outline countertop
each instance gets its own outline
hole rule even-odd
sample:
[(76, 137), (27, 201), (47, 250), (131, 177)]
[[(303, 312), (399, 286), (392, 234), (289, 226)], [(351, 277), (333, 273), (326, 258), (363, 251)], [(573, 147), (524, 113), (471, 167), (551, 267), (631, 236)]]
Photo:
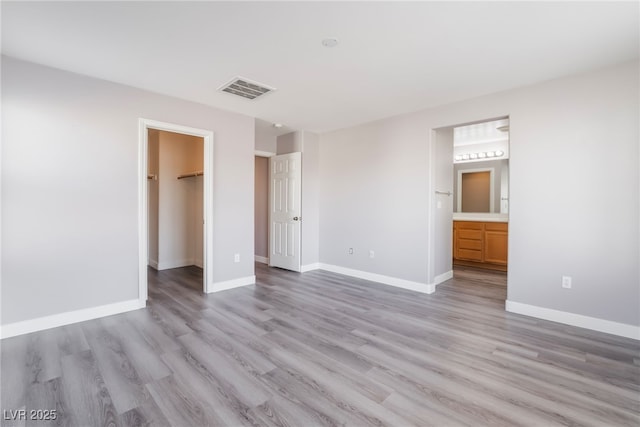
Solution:
[(468, 221), (491, 222), (503, 222), (508, 223), (509, 221), (508, 214), (484, 213), (457, 213), (453, 212), (453, 221)]

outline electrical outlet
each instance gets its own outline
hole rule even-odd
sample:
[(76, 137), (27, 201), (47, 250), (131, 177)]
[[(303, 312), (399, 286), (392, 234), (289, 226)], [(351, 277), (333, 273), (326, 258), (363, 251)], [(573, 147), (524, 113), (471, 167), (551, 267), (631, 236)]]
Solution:
[(353, 255), (354, 251), (353, 252), (353, 248), (349, 248), (348, 253), (351, 255)]
[(573, 288), (572, 287), (572, 277), (570, 276), (562, 276), (562, 288), (569, 289)]
[(369, 256), (370, 258), (374, 258), (375, 256), (375, 252), (372, 250), (369, 251)]
[(235, 254), (234, 257), (234, 261), (235, 263), (239, 263), (240, 261), (240, 254)]

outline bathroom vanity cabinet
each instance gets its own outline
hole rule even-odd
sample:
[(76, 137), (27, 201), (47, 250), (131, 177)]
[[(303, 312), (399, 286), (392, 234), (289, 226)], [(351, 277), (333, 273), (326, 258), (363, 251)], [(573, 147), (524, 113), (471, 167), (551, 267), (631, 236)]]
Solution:
[(494, 270), (507, 271), (508, 237), (508, 222), (465, 221), (453, 221), (453, 265), (469, 266)]

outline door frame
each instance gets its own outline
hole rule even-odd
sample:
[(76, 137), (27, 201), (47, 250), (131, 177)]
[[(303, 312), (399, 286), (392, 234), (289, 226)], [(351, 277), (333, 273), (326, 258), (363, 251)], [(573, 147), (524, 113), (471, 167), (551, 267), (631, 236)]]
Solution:
[[(269, 214), (270, 216), (269, 207), (269, 202), (271, 195), (269, 190), (271, 185), (269, 183), (270, 179), (269, 175), (270, 167), (270, 163), (269, 158), (274, 156), (277, 154), (274, 152), (258, 150), (254, 150), (254, 158), (257, 157), (266, 158), (268, 163), (267, 168), (267, 175), (266, 179), (268, 183), (267, 198), (267, 208), (265, 213), (267, 218), (268, 225), (267, 226), (267, 257), (260, 257), (255, 254), (255, 246), (254, 249), (254, 261), (269, 265), (270, 237), (271, 233), (270, 231)], [(255, 201), (256, 189), (254, 186), (254, 199)], [(256, 234), (254, 228), (254, 239)], [(255, 165), (254, 167), (254, 176), (255, 174)]]
[[(435, 275), (435, 256), (436, 240), (435, 233), (437, 209), (436, 204), (436, 192), (441, 190), (436, 187), (436, 157), (437, 131), (440, 129), (453, 128), (472, 124), (481, 123), (497, 120), (508, 119), (511, 127), (513, 127), (513, 118), (512, 114), (506, 114), (484, 119), (467, 121), (462, 120), (456, 124), (429, 127), (427, 130), (428, 134), (427, 138), (428, 166), (428, 183), (427, 204), (428, 208), (427, 221), (427, 242), (428, 254), (426, 262), (427, 268), (428, 294), (436, 291), (438, 284), (444, 281), (445, 277), (440, 277)], [(510, 254), (512, 250), (512, 234), (508, 235), (508, 253)], [(509, 272), (507, 278), (507, 293), (509, 290)], [(509, 145), (511, 145), (511, 133), (509, 139)], [(451, 218), (451, 223), (453, 223), (453, 214)], [(511, 160), (511, 151), (509, 150), (510, 155), (509, 158)], [(508, 166), (511, 168), (511, 161)], [(511, 189), (511, 181), (509, 185)]]
[(203, 232), (203, 292), (207, 293), (211, 287), (211, 267), (213, 263), (213, 191), (214, 139), (213, 131), (189, 127), (176, 124), (148, 119), (139, 118), (138, 156), (138, 276), (139, 300), (146, 305), (146, 301), (148, 297), (147, 267), (148, 261), (148, 191), (147, 187), (148, 161), (148, 130), (152, 129), (189, 135), (204, 138), (204, 176), (203, 215), (204, 219)]

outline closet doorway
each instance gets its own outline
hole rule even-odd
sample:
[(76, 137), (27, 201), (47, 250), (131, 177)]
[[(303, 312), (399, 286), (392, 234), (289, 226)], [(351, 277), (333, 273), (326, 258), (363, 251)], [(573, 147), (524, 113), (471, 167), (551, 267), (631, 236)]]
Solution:
[(254, 238), (255, 262), (267, 265), (269, 264), (269, 165), (269, 158), (276, 154), (274, 153), (256, 151), (255, 156), (254, 189)]
[(185, 285), (207, 292), (212, 262), (212, 202), (212, 174), (213, 132), (141, 119), (140, 126), (140, 160), (141, 182), (139, 196), (140, 201), (139, 256), (139, 299), (146, 301), (148, 292), (147, 267), (160, 271), (177, 272), (178, 276), (184, 278)]

